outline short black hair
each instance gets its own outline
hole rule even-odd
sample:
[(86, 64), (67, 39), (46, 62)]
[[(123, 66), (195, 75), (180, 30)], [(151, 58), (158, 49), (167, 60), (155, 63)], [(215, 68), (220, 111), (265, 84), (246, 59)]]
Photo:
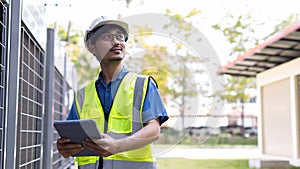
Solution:
[(111, 29), (115, 29), (116, 28), (121, 30), (125, 37), (125, 41), (127, 41), (128, 37), (128, 34), (127, 34), (125, 29), (123, 27), (113, 24), (105, 24), (107, 25), (98, 26), (100, 27), (96, 28), (88, 33), (87, 35), (87, 39), (90, 39), (91, 44), (95, 44), (95, 43), (100, 35), (101, 35)]

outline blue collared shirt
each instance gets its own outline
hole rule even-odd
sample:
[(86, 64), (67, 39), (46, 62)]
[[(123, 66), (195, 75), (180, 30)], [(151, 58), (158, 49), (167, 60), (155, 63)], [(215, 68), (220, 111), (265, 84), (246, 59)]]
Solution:
[[(147, 123), (149, 121), (153, 119), (159, 118), (160, 125), (161, 124), (169, 119), (165, 108), (161, 99), (160, 95), (154, 82), (150, 80), (143, 107), (142, 119), (143, 123)], [(100, 73), (96, 82), (96, 87), (98, 94), (99, 97), (100, 95), (100, 99), (107, 121), (109, 114), (113, 101), (113, 99), (120, 84), (124, 76), (128, 73), (127, 69), (123, 68), (121, 72), (111, 81), (107, 84), (102, 77), (102, 74)], [(67, 118), (67, 120), (74, 120), (79, 119), (76, 110), (76, 109), (74, 101), (70, 112)]]

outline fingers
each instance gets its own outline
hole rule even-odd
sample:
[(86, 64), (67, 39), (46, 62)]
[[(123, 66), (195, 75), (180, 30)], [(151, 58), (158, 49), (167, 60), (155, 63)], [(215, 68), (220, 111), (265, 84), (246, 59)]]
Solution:
[(100, 145), (102, 145), (101, 143), (104, 141), (100, 139), (85, 139), (83, 143), (84, 143), (84, 146), (92, 150), (93, 151), (98, 152), (96, 153), (103, 157), (106, 157), (112, 155), (113, 153), (103, 148), (104, 147)]
[(111, 137), (107, 134), (101, 134), (102, 138), (109, 138)]
[(67, 158), (83, 150), (83, 146), (80, 144), (76, 144), (70, 143), (70, 139), (62, 138), (61, 138), (57, 140), (57, 148), (61, 155), (65, 158)]
[(94, 141), (90, 139), (85, 139), (83, 142), (84, 145), (90, 148), (95, 149), (102, 149), (99, 145), (98, 147), (98, 143), (97, 145), (96, 140)]
[(82, 146), (80, 147), (73, 148), (67, 149), (60, 149), (59, 151), (61, 155), (65, 158), (67, 158), (73, 155), (78, 153), (84, 149)]
[(57, 143), (66, 143), (72, 141), (68, 138), (59, 138), (58, 140), (57, 138)]
[(96, 144), (101, 147), (103, 148), (105, 144), (106, 146), (107, 139), (108, 141), (110, 137), (108, 135), (104, 134), (102, 134), (101, 137), (101, 139), (86, 138), (84, 141), (86, 141), (88, 143), (92, 143)]
[(103, 138), (99, 139), (90, 139), (90, 142), (93, 142), (99, 146), (101, 146), (103, 149), (106, 145), (107, 146), (108, 143), (113, 141), (111, 137), (110, 136), (106, 134), (102, 134), (101, 137)]

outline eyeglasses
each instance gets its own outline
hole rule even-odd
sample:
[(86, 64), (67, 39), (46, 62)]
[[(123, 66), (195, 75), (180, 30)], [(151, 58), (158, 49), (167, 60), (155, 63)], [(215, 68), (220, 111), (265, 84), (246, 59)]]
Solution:
[(105, 33), (101, 35), (100, 38), (101, 40), (106, 41), (112, 41), (114, 37), (119, 41), (122, 42), (126, 41), (125, 40), (125, 35), (121, 33), (115, 34)]

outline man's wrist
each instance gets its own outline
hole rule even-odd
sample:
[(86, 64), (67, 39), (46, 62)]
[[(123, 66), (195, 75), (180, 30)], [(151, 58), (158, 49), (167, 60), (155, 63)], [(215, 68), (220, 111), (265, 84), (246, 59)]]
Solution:
[(127, 145), (128, 141), (130, 141), (129, 137), (125, 137), (127, 138), (119, 139), (118, 139), (116, 143), (117, 143), (117, 147), (118, 147), (117, 151), (119, 151), (116, 153), (119, 153), (127, 151), (129, 149), (126, 148), (128, 144)]

